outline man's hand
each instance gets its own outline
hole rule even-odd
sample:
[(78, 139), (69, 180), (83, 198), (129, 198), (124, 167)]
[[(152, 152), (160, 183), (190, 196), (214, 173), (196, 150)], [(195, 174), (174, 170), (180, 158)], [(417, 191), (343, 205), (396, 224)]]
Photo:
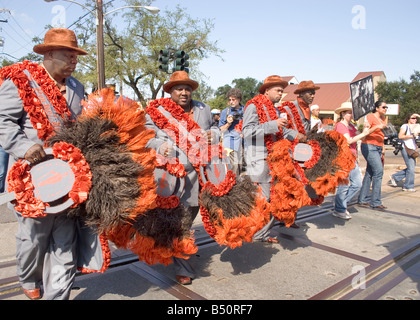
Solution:
[(297, 138), (300, 143), (304, 143), (307, 142), (307, 138), (306, 135), (301, 134), (303, 133), (298, 133), (296, 136), (296, 140)]
[(287, 125), (288, 124), (288, 120), (284, 118), (278, 118), (276, 121), (279, 128)]
[(159, 154), (164, 155), (162, 156), (167, 157), (171, 155), (174, 150), (172, 145), (168, 143), (165, 142), (160, 146), (159, 150)]
[(28, 150), (25, 154), (24, 159), (28, 161), (32, 164), (34, 164), (40, 161), (46, 157), (47, 156), (43, 148), (40, 144), (36, 144), (29, 148)]

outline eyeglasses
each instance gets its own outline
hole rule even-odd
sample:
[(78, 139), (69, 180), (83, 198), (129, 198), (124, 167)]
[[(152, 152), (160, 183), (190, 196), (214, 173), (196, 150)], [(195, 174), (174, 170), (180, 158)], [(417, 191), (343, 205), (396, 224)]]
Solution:
[(387, 109), (389, 108), (387, 106), (383, 106), (380, 108)]
[(409, 119), (413, 119), (417, 120), (417, 117), (412, 117)]

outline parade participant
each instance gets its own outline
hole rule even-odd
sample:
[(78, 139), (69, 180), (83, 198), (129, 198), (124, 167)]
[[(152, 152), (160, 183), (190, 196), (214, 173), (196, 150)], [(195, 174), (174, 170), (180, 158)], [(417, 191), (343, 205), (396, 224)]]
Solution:
[[(377, 101), (375, 104), (375, 108), (372, 113), (366, 116), (366, 120), (370, 126), (369, 134), (362, 140), (361, 151), (367, 163), (366, 171), (364, 176), (361, 190), (358, 199), (359, 206), (366, 207), (370, 207), (377, 210), (385, 210), (387, 207), (382, 204), (381, 197), (381, 187), (384, 169), (383, 166), (383, 162), (385, 153), (384, 142), (384, 134), (382, 131), (387, 125), (385, 115), (388, 109), (386, 103), (382, 101)], [(371, 185), (372, 185), (372, 194), (369, 203), (368, 200), (368, 196)]]
[[(36, 164), (45, 158), (44, 142), (51, 137), (65, 119), (75, 119), (82, 110), (81, 101), (84, 97), (84, 86), (71, 75), (76, 69), (78, 55), (84, 55), (88, 53), (78, 47), (76, 35), (70, 29), (49, 29), (45, 35), (43, 43), (34, 46), (33, 51), (44, 56), (42, 65), (27, 61), (3, 68), (0, 73), (2, 81), (0, 89), (0, 145), (15, 159), (25, 159), (32, 164)], [(18, 276), (24, 292), (31, 299), (38, 299), (42, 297), (41, 284), (46, 299), (68, 299), (75, 276), (76, 270), (76, 220), (67, 216), (66, 212), (38, 218), (27, 218), (15, 210), (19, 228), (16, 236), (17, 248), (17, 266)]]
[(369, 125), (367, 122), (362, 133), (358, 133), (356, 128), (352, 123), (352, 102), (344, 102), (335, 112), (339, 117), (336, 124), (335, 129), (338, 132), (344, 135), (350, 147), (351, 152), (355, 157), (355, 167), (349, 174), (349, 184), (343, 184), (338, 186), (335, 197), (335, 210), (333, 215), (339, 218), (346, 220), (351, 219), (351, 216), (347, 209), (347, 205), (359, 191), (362, 185), (362, 176), (357, 157), (358, 156), (357, 147), (357, 142), (366, 136), (369, 132)]
[(229, 101), (229, 106), (222, 111), (220, 117), (219, 127), (223, 136), (223, 146), (228, 153), (232, 170), (238, 177), (242, 171), (243, 153), (243, 138), (242, 133), (235, 130), (235, 127), (243, 117), (244, 107), (241, 103), (242, 93), (239, 89), (233, 88), (226, 93), (226, 96)]
[[(171, 99), (156, 100), (157, 104), (164, 104), (173, 101), (176, 105), (181, 107), (184, 115), (190, 119), (195, 121), (207, 137), (207, 142), (217, 144), (220, 136), (219, 129), (211, 126), (213, 122), (210, 107), (204, 103), (191, 99), (192, 92), (198, 88), (199, 84), (195, 81), (190, 79), (188, 75), (185, 71), (178, 71), (173, 73), (169, 81), (163, 86), (164, 92), (171, 94)], [(157, 153), (165, 157), (172, 156), (176, 156), (184, 166), (187, 173), (185, 177), (185, 186), (180, 198), (181, 203), (186, 207), (190, 214), (191, 221), (194, 221), (199, 211), (199, 187), (200, 189), (199, 177), (195, 168), (186, 154), (175, 142), (171, 141), (166, 131), (161, 128), (153, 121), (151, 112), (155, 109), (151, 107), (153, 101), (147, 109), (147, 117), (146, 127), (154, 130), (156, 134), (156, 138), (149, 140), (148, 147), (155, 149)], [(195, 275), (191, 260), (174, 258), (177, 281), (182, 284), (190, 284)], [(163, 107), (167, 111), (167, 116), (170, 117), (170, 112)]]
[(403, 147), (401, 151), (402, 156), (406, 165), (406, 168), (397, 172), (390, 176), (391, 184), (395, 187), (397, 187), (397, 183), (405, 179), (404, 184), (402, 190), (409, 192), (416, 192), (416, 189), (414, 189), (415, 181), (415, 174), (416, 158), (410, 156), (408, 152), (413, 152), (417, 150), (417, 145), (416, 141), (418, 134), (414, 128), (417, 124), (417, 119), (420, 115), (416, 113), (409, 113), (405, 119), (405, 123), (401, 127), (398, 136), (403, 142)]
[[(248, 102), (245, 109), (242, 127), (242, 132), (244, 136), (245, 149), (245, 158), (247, 165), (247, 174), (251, 179), (255, 183), (261, 187), (263, 196), (270, 202), (271, 177), (269, 166), (266, 159), (271, 151), (273, 143), (279, 139), (306, 141), (305, 135), (295, 130), (283, 128), (288, 124), (288, 119), (279, 117), (280, 115), (274, 105), (280, 101), (282, 97), (283, 90), (287, 87), (288, 83), (279, 76), (275, 75), (266, 78), (259, 90), (260, 94), (249, 101)], [(262, 241), (272, 243), (278, 243), (278, 239), (269, 236), (269, 232), (274, 223), (274, 217), (259, 231), (254, 236), (254, 241)]]
[[(311, 112), (309, 107), (312, 103), (314, 99), (316, 91), (321, 88), (317, 86), (311, 81), (303, 81), (299, 83), (298, 88), (293, 92), (298, 95), (297, 99), (293, 103), (297, 108), (300, 117), (304, 127), (306, 133), (310, 131), (311, 127)], [(291, 111), (292, 106), (287, 103), (282, 103), (283, 106), (289, 114), (293, 114)]]

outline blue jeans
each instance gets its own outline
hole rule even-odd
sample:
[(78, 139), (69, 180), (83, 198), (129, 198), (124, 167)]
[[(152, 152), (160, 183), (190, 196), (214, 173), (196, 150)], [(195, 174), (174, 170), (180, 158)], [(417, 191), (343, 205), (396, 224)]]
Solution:
[(375, 145), (363, 143), (362, 142), (361, 147), (362, 154), (366, 160), (367, 164), (366, 170), (363, 181), (361, 190), (358, 199), (358, 203), (367, 203), (368, 201), (369, 189), (372, 184), (372, 193), (370, 203), (370, 207), (376, 207), (382, 205), (381, 198), (381, 187), (383, 175), (384, 170), (381, 158), (383, 148)]
[(403, 188), (408, 189), (412, 189), (414, 188), (415, 180), (415, 172), (416, 160), (408, 156), (408, 154), (404, 147), (401, 151), (404, 160), (407, 167), (407, 168), (396, 173), (392, 175), (393, 179), (397, 182), (402, 181), (404, 178), (405, 180)]
[(7, 175), (8, 168), (9, 154), (5, 152), (3, 148), (1, 146), (0, 148), (0, 193), (4, 192), (5, 183)]
[(335, 211), (341, 213), (345, 213), (347, 209), (347, 205), (359, 191), (362, 186), (362, 176), (360, 168), (356, 161), (356, 166), (349, 174), (349, 184), (343, 185), (339, 185), (336, 191), (335, 202)]

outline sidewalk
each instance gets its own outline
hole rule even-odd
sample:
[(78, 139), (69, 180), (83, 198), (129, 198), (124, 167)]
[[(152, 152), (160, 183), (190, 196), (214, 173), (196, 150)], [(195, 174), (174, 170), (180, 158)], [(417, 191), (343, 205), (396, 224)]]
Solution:
[[(174, 270), (172, 265), (167, 267), (160, 265), (151, 266), (138, 262), (117, 267), (100, 274), (82, 275), (77, 277), (71, 299), (78, 300), (182, 300), (186, 299), (235, 300), (292, 300), (325, 299), (420, 300), (420, 194), (420, 190), (415, 193), (407, 193), (388, 185), (388, 177), (403, 164), (401, 155), (390, 157), (387, 152), (382, 191), (384, 204), (389, 207), (385, 212), (352, 206), (349, 210), (353, 216), (351, 220), (345, 221), (332, 216), (328, 211), (312, 220), (300, 222), (300, 229), (289, 229), (277, 226), (272, 229), (273, 235), (279, 238), (280, 244), (250, 243), (233, 250), (218, 245), (213, 242), (201, 246), (194, 259), (197, 276), (191, 286), (180, 286), (174, 280)], [(0, 207), (0, 263), (14, 259), (16, 223)], [(0, 269), (0, 279), (15, 276), (15, 266)], [(196, 238), (206, 234), (198, 218), (195, 222)], [(334, 196), (328, 196), (322, 207), (331, 205)], [(121, 250), (114, 250), (113, 257), (125, 255)], [(21, 293), (7, 299), (26, 299)], [(416, 188), (420, 183), (420, 177), (416, 176)], [(363, 289), (357, 289), (356, 284), (361, 284)], [(361, 168), (366, 168), (362, 159)], [(320, 208), (313, 207), (314, 212)]]

